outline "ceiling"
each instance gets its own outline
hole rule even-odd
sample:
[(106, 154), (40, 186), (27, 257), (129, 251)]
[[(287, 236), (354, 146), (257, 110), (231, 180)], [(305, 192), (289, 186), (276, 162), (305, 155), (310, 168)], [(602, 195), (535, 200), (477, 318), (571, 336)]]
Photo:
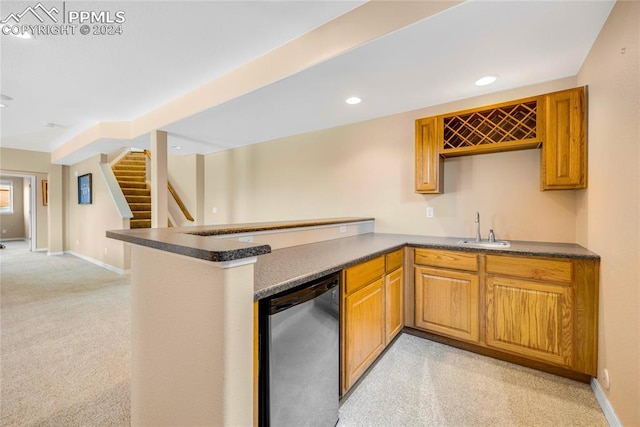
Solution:
[[(169, 133), (170, 154), (208, 153), (392, 114), (503, 90), (576, 75), (615, 2), (609, 1), (469, 1), (459, 4), (453, 3), (445, 10), (308, 67), (189, 116), (164, 124), (161, 128)], [(101, 122), (133, 121), (186, 94), (225, 75), (342, 15), (354, 12), (364, 1), (240, 1), (66, 2), (63, 6), (77, 9), (123, 11), (127, 14), (122, 36), (37, 36), (31, 41), (1, 34), (1, 59), (0, 92), (13, 98), (0, 110), (2, 147), (51, 152), (70, 143), (75, 136)], [(70, 164), (101, 152), (110, 152), (126, 145), (147, 148), (149, 137), (145, 134), (132, 141), (98, 138), (64, 156), (58, 163)], [(19, 12), (36, 2), (1, 2), (0, 19)], [(485, 75), (499, 75), (497, 83), (477, 88), (473, 81)], [(354, 94), (362, 98), (362, 104), (348, 105), (343, 101)], [(55, 127), (44, 127), (43, 123), (54, 123)], [(63, 2), (45, 2), (46, 6)]]

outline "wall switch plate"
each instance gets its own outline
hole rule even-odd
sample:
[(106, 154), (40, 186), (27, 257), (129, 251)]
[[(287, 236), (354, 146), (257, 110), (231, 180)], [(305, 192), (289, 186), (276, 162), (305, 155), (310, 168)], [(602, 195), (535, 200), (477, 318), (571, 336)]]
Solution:
[(426, 217), (429, 218), (433, 218), (434, 216), (434, 208), (432, 207), (427, 207), (426, 210)]
[(218, 210), (217, 207), (213, 207), (212, 209), (212, 213), (215, 214), (217, 214)]
[(252, 243), (253, 241), (253, 236), (244, 236), (237, 239), (241, 242)]

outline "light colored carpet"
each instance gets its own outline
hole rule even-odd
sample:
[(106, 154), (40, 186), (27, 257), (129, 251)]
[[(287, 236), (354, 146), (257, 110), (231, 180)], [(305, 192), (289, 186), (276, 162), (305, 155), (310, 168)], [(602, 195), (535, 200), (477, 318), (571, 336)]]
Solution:
[(371, 370), (365, 379), (341, 406), (338, 427), (367, 426), (593, 426), (607, 426), (606, 420), (589, 385), (482, 356), (403, 333), (394, 344)]
[(119, 275), (70, 255), (48, 257), (45, 253), (30, 253), (24, 242), (5, 242), (7, 248), (0, 250), (1, 387), (0, 425), (6, 426), (129, 426), (130, 330), (130, 290), (128, 277)]
[[(109, 271), (72, 256), (48, 256), (43, 253), (30, 253), (23, 242), (7, 242), (7, 249), (0, 250), (1, 324), (1, 391), (0, 426), (126, 426), (130, 425), (130, 295), (129, 278)], [(603, 426), (607, 424), (588, 385), (484, 357), (404, 334), (393, 345), (341, 407), (338, 427), (375, 426)]]

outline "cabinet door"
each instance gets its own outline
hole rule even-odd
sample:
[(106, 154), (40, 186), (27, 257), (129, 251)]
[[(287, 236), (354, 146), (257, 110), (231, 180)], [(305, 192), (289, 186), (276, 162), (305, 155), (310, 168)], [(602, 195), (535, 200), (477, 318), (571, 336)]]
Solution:
[(343, 391), (348, 390), (385, 348), (385, 282), (383, 277), (352, 294), (346, 296), (344, 300), (345, 320), (345, 365), (343, 369), (344, 377)]
[(415, 269), (415, 326), (433, 332), (478, 343), (479, 338), (478, 297), (479, 284), (477, 274), (418, 266)]
[(403, 268), (399, 268), (386, 275), (385, 279), (386, 315), (386, 339), (385, 344), (388, 345), (391, 341), (402, 329), (404, 325), (404, 311), (403, 307), (404, 303)]
[(570, 366), (572, 361), (573, 324), (572, 319), (572, 287), (560, 284), (544, 283), (490, 275), (486, 278), (487, 326), (487, 345), (529, 357), (560, 365)]
[(422, 119), (416, 120), (416, 126), (415, 135), (416, 139), (415, 150), (415, 155), (416, 193), (443, 193), (443, 159), (439, 156), (438, 139), (438, 117), (429, 117)]
[(543, 190), (564, 189), (574, 189), (587, 188), (587, 157), (585, 87), (545, 95), (545, 109), (544, 114), (545, 129), (541, 155), (541, 186)]

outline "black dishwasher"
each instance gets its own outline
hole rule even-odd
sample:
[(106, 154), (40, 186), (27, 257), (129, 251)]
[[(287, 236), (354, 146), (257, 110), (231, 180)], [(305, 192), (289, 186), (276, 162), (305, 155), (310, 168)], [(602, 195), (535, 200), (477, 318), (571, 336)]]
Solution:
[(260, 425), (276, 427), (301, 426), (335, 426), (338, 420), (339, 388), (339, 293), (340, 274), (336, 273), (309, 282), (303, 285), (261, 301), (260, 308)]

